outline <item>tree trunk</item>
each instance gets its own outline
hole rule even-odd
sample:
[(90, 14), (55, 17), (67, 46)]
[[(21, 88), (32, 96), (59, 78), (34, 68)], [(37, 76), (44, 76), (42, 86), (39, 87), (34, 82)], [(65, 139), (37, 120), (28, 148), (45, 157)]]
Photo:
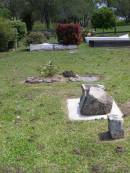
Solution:
[(104, 27), (103, 29), (103, 36), (104, 34)]
[(33, 24), (32, 15), (30, 14), (25, 15), (23, 18), (23, 20), (26, 24), (28, 32), (29, 31), (33, 30), (32, 29)]
[(114, 32), (116, 35), (117, 31), (117, 26), (115, 26), (114, 28)]
[(47, 29), (48, 31), (50, 28), (50, 20), (48, 16), (48, 15), (45, 14), (45, 21)]

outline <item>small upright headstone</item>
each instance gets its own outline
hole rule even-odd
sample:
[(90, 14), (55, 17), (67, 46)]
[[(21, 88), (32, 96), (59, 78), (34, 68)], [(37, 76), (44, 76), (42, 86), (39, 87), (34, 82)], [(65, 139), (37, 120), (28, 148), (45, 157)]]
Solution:
[(123, 118), (118, 116), (119, 115), (109, 115), (108, 118), (108, 129), (112, 139), (119, 139), (124, 137), (124, 127), (123, 126), (124, 122)]

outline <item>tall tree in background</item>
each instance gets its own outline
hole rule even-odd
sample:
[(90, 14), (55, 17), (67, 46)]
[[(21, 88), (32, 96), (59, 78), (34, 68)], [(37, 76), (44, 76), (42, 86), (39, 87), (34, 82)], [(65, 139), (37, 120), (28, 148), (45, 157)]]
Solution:
[(86, 2), (85, 7), (85, 12), (83, 22), (83, 26), (89, 26), (90, 22), (91, 24), (91, 19), (96, 7), (97, 1), (98, 0), (85, 0), (85, 4)]
[(105, 8), (101, 8), (97, 10), (96, 10), (92, 17), (92, 24), (95, 29), (98, 28), (102, 28), (104, 33), (104, 29), (106, 29), (111, 28), (116, 26), (116, 19), (114, 15), (112, 10), (109, 8), (103, 7)]
[(116, 4), (117, 12), (118, 15), (122, 17), (125, 17), (126, 21), (126, 23), (130, 21), (130, 0), (118, 0)]
[(95, 8), (95, 5), (98, 0), (51, 0), (4, 0), (0, 0), (5, 6), (6, 7), (10, 10), (12, 18), (15, 19), (21, 19), (25, 22), (26, 22), (28, 30), (31, 30), (32, 28), (33, 22), (37, 20), (41, 21), (42, 23), (46, 23), (47, 28), (48, 30), (50, 26), (50, 22), (54, 21), (55, 22), (59, 21), (66, 22), (79, 22), (83, 24), (84, 25), (88, 25), (88, 24), (91, 19), (92, 14)]
[(114, 6), (113, 5), (119, 0), (100, 0), (98, 1), (101, 5), (102, 3), (107, 4), (105, 5), (109, 8)]
[(12, 18), (16, 18), (16, 19), (20, 17), (20, 13), (22, 9), (23, 8), (21, 8), (24, 3), (24, 1), (22, 0), (4, 0), (4, 3), (5, 7), (6, 7), (10, 10)]
[(29, 0), (27, 1), (31, 4), (30, 5), (35, 13), (34, 18), (38, 19), (38, 17), (41, 22), (45, 22), (47, 27), (47, 29), (49, 29), (51, 20), (55, 14), (56, 10), (55, 12), (56, 6), (56, 0), (37, 0), (37, 2), (34, 0)]
[(92, 14), (96, 7), (96, 4), (97, 0), (79, 0), (81, 1), (77, 0), (56, 0), (58, 1), (57, 5), (58, 4), (57, 16), (57, 20), (64, 22), (79, 22), (84, 26), (88, 25), (88, 24), (91, 19)]

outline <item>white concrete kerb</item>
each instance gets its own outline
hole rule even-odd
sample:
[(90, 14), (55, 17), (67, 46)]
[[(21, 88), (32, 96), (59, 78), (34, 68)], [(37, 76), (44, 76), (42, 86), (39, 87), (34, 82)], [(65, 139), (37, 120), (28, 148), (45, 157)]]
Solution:
[(71, 121), (86, 121), (95, 120), (108, 119), (108, 115), (116, 115), (119, 117), (117, 118), (122, 118), (123, 116), (123, 114), (118, 106), (114, 100), (113, 101), (112, 109), (110, 113), (106, 115), (95, 115), (91, 116), (81, 115), (80, 112), (79, 106), (80, 98), (75, 98), (77, 99), (68, 99), (67, 102), (68, 112), (68, 116)]

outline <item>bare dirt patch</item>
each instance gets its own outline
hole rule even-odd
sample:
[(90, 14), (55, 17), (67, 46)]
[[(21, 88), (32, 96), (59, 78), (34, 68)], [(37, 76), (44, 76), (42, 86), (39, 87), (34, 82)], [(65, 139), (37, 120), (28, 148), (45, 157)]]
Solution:
[(125, 148), (121, 146), (117, 146), (115, 150), (116, 153), (124, 153), (125, 152)]

